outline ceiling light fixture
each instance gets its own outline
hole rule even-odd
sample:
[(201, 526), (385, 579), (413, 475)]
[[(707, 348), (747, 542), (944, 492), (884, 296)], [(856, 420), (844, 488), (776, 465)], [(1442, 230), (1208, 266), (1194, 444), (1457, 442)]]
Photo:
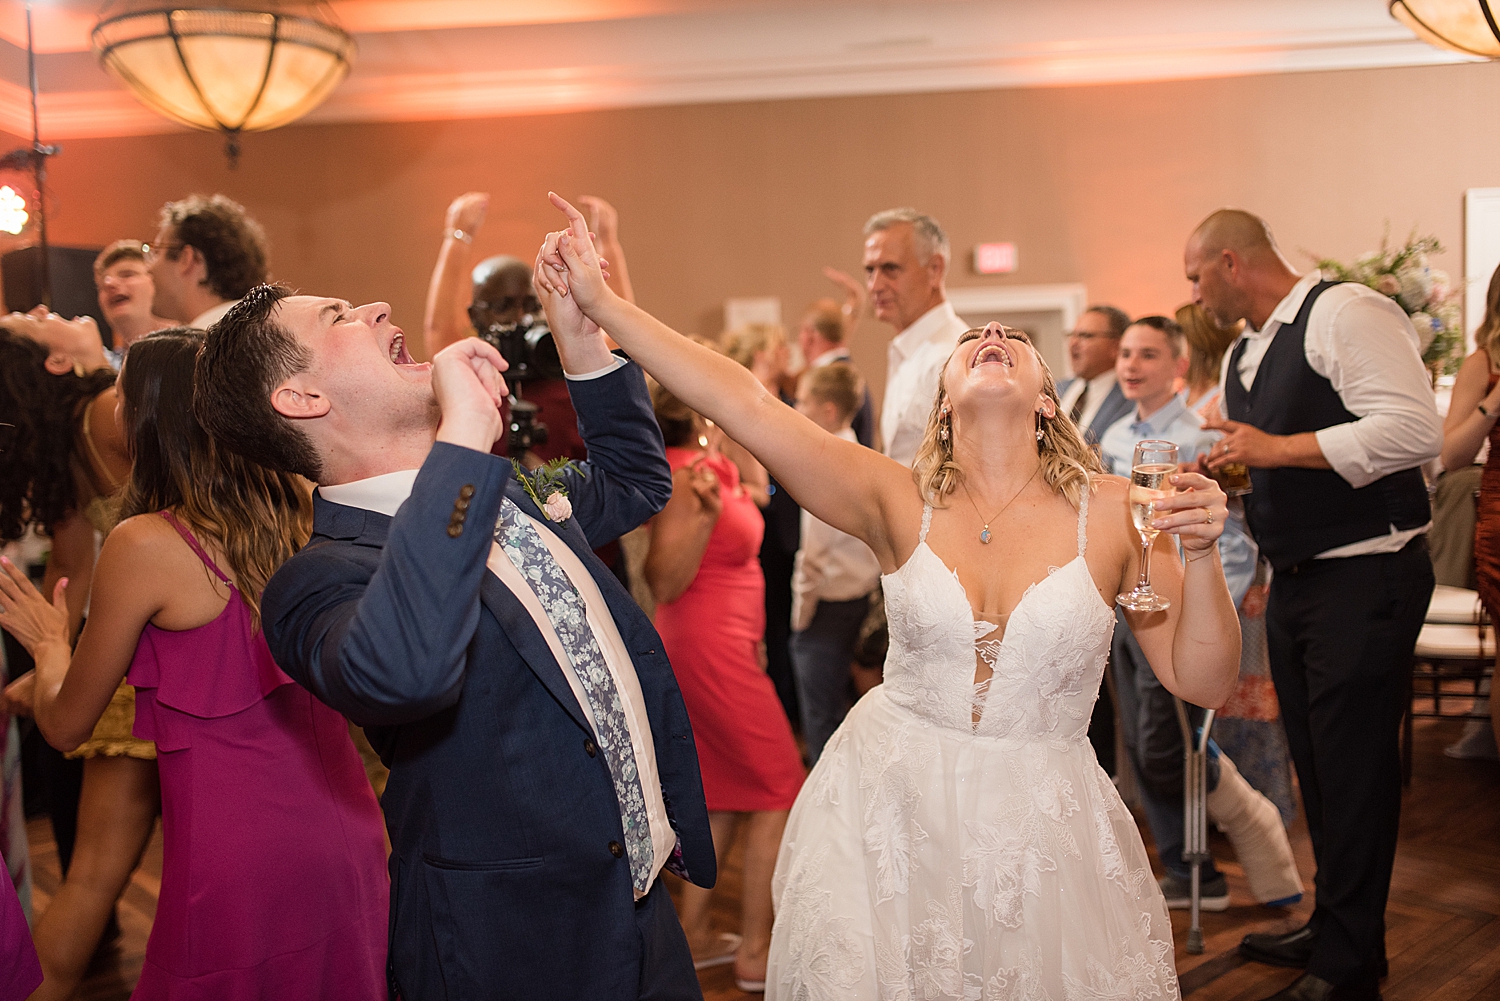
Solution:
[(1420, 39), (1435, 46), (1474, 56), (1500, 59), (1500, 25), (1497, 21), (1497, 4), (1490, 0), (1389, 0), (1388, 8), (1392, 16), (1412, 30)]
[(245, 5), (232, 0), (164, 7), (150, 1), (107, 4), (92, 34), (93, 46), (104, 67), (129, 88), (139, 100), (166, 117), (190, 126), (224, 133), (231, 168), (239, 157), (241, 133), (271, 129), (293, 122), (320, 104), (349, 72), (355, 49), (352, 38), (320, 13), (318, 4), (265, 0)]

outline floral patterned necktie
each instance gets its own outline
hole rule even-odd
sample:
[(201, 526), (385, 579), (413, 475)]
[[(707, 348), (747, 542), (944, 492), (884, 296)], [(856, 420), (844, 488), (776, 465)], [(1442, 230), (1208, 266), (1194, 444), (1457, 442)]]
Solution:
[(595, 741), (605, 756), (617, 795), (633, 884), (638, 893), (647, 891), (655, 857), (644, 797), (620, 695), (587, 618), (585, 601), (547, 548), (536, 529), (509, 497), (503, 501), (494, 537), (540, 601), (568, 657), (588, 701), (595, 728)]

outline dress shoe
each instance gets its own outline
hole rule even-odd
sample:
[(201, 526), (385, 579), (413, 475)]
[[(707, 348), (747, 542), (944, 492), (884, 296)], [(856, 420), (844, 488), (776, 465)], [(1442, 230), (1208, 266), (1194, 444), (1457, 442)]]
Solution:
[(1345, 985), (1335, 985), (1312, 974), (1304, 974), (1286, 988), (1262, 1000), (1265, 1001), (1383, 1001), (1374, 981)]
[(1247, 959), (1271, 965), (1305, 969), (1317, 940), (1317, 932), (1310, 924), (1306, 924), (1290, 932), (1279, 934), (1253, 933), (1245, 936), (1239, 947), (1239, 953)]

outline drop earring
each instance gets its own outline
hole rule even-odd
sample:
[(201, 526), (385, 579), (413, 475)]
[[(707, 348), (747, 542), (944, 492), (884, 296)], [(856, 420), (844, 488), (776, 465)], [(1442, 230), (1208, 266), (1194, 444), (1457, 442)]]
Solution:
[(949, 416), (947, 411), (943, 411), (940, 415), (940, 425), (938, 435), (940, 440), (945, 443), (949, 441), (950, 435), (948, 424), (949, 422)]
[(1044, 433), (1042, 425), (1043, 415), (1038, 411), (1037, 418), (1037, 428), (1035, 433), (1036, 439), (1040, 444), (1044, 439)]

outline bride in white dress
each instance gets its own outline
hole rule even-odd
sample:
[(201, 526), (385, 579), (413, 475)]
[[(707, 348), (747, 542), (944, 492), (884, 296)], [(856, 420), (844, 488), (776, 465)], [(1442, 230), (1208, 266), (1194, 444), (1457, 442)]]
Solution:
[[(881, 562), (891, 640), (884, 681), (855, 706), (820, 758), (791, 812), (774, 877), (776, 913), (766, 987), (771, 1000), (1132, 1001), (1179, 997), (1167, 911), (1135, 824), (1097, 760), (1085, 734), (1109, 650), (1115, 596), (1135, 583), (1141, 546), (1126, 509), (1127, 482), (1105, 474), (1059, 405), (1051, 375), (1025, 335), (996, 324), (966, 333), (949, 359), (915, 470), (825, 432), (775, 399), (746, 370), (677, 334), (606, 289), (581, 215), (553, 194), (571, 229), (550, 235), (537, 259), (536, 282), (551, 315), (595, 321), (668, 389), (751, 451), (812, 515), (867, 542)], [(1185, 567), (1166, 544), (1152, 566), (1154, 588), (1172, 602), (1168, 612), (1130, 615), (1133, 630), (1163, 685), (1185, 700), (1207, 708), (1222, 705), (1235, 685), (1239, 656), (1238, 622), (1214, 545), (1225, 519), (1225, 497), (1211, 479), (1187, 471), (1176, 476), (1177, 494), (1158, 504), (1158, 527), (1181, 538)]]

